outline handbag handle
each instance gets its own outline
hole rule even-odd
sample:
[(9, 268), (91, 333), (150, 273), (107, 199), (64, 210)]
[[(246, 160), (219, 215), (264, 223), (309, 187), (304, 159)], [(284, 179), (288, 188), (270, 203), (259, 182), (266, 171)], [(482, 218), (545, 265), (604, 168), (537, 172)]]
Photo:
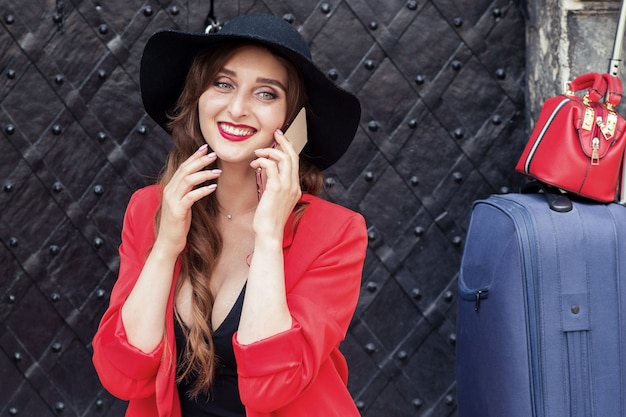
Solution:
[[(595, 72), (583, 74), (568, 83), (567, 88), (567, 94), (572, 95), (574, 91), (579, 91), (585, 89), (589, 89), (587, 94), (590, 102), (596, 102), (601, 100), (606, 95), (607, 89), (607, 81), (605, 77)], [(621, 88), (620, 93), (621, 95)]]
[(608, 73), (602, 74), (608, 87), (608, 94), (607, 98), (605, 102), (608, 110), (614, 111), (621, 101), (622, 97), (622, 82), (618, 77)]

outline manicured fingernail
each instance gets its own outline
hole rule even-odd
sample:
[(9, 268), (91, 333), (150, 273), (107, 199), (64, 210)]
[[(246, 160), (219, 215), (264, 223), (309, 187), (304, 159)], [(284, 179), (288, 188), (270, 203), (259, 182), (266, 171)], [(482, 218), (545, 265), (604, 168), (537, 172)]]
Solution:
[(276, 129), (276, 132), (280, 134), (281, 135), (283, 135), (283, 133), (281, 129)]
[(216, 157), (216, 153), (214, 152), (212, 152), (208, 154), (207, 157), (212, 158)]
[(208, 143), (207, 145), (206, 143), (202, 145), (198, 150), (198, 151), (202, 151), (206, 149), (207, 149), (208, 145)]
[(223, 172), (222, 171), (221, 169), (213, 169), (211, 172), (215, 174), (219, 174)]
[(212, 190), (213, 189), (217, 188), (217, 184), (215, 183), (213, 183), (209, 185), (208, 184), (207, 188)]

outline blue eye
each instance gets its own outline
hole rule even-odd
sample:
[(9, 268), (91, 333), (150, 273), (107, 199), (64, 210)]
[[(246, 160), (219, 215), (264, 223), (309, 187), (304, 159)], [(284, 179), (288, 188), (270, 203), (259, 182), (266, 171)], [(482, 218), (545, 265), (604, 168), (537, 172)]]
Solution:
[(277, 98), (277, 94), (270, 92), (260, 92), (259, 95), (264, 99), (269, 100)]
[(220, 81), (217, 80), (212, 84), (218, 88), (225, 89), (233, 88), (232, 87), (229, 83), (222, 81)]

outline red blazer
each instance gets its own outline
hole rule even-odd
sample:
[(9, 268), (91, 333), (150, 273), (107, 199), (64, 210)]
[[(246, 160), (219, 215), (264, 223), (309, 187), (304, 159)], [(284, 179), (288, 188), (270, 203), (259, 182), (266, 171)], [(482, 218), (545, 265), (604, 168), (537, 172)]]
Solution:
[[(359, 414), (347, 389), (347, 364), (337, 347), (344, 338), (357, 304), (367, 243), (367, 233), (363, 217), (347, 209), (310, 195), (303, 195), (302, 200), (309, 203), (295, 230), (287, 226), (283, 243), (287, 300), (293, 319), (292, 329), (248, 345), (240, 345), (233, 337), (233, 344), (238, 367), (240, 395), (248, 417), (353, 417)], [(154, 239), (153, 219), (159, 203), (158, 186), (150, 186), (136, 192), (129, 202), (123, 224), (119, 277), (112, 291), (110, 302), (93, 341), (93, 361), (102, 384), (113, 395), (129, 402), (126, 417), (181, 417), (181, 412), (175, 381), (176, 352), (173, 322), (173, 284), (169, 299), (165, 338), (153, 352), (145, 353), (129, 344), (121, 318), (121, 307), (135, 284)]]

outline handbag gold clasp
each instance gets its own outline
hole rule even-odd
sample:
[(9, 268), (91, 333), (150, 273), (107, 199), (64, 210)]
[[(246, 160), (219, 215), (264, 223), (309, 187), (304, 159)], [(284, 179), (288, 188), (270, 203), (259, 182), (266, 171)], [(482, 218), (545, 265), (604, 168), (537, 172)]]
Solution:
[(592, 107), (586, 107), (585, 110), (585, 114), (583, 120), (582, 129), (584, 130), (591, 131), (593, 127), (595, 120), (595, 113)]
[(617, 114), (614, 112), (609, 112), (607, 116), (607, 120), (605, 124), (600, 116), (596, 121), (600, 129), (606, 140), (611, 139), (615, 133), (617, 121)]

